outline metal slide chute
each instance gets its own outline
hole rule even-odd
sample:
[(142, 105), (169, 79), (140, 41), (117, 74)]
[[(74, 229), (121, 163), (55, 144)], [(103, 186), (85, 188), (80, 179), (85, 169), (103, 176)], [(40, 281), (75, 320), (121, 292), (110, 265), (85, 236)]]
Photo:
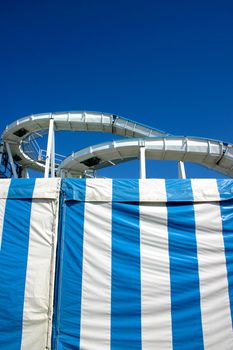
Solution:
[(161, 137), (146, 139), (138, 139), (120, 140), (112, 142), (108, 142), (85, 148), (73, 154), (62, 161), (58, 168), (58, 174), (68, 174), (68, 176), (84, 176), (86, 171), (91, 169), (93, 171), (135, 159), (139, 159), (144, 148), (146, 159), (155, 160), (175, 160), (183, 162), (187, 161), (199, 164), (229, 176), (233, 176), (233, 148), (219, 141), (190, 137), (171, 137)]
[[(224, 142), (201, 138), (178, 136), (174, 136), (143, 124), (111, 114), (94, 112), (73, 111), (69, 112), (38, 114), (25, 117), (20, 119), (6, 127), (2, 135), (1, 159), (7, 159), (13, 177), (28, 177), (27, 169), (32, 169), (43, 172), (45, 177), (64, 176), (85, 177), (89, 174), (93, 175), (96, 170), (135, 159), (140, 159), (140, 178), (146, 177), (145, 163), (146, 159), (173, 160), (178, 161), (178, 169), (180, 178), (185, 178), (184, 162), (187, 161), (199, 164), (229, 176), (233, 177), (233, 146)], [(87, 147), (66, 158), (56, 153), (55, 144), (55, 133), (59, 131), (78, 131), (110, 133), (122, 137), (128, 138), (128, 140), (120, 140)], [(47, 150), (41, 150), (37, 139), (48, 135)]]
[[(53, 113), (32, 115), (18, 120), (6, 127), (3, 133), (2, 138), (6, 149), (10, 144), (10, 156), (25, 168), (31, 168), (40, 171), (45, 171), (46, 159), (50, 156), (47, 154), (45, 160), (41, 159), (41, 155), (36, 142), (36, 138), (42, 136), (46, 130), (53, 129), (51, 134), (58, 131), (88, 131), (109, 133), (124, 137), (152, 137), (165, 135), (169, 135), (161, 131), (121, 117), (112, 114), (92, 112), (77, 112), (73, 112)], [(30, 144), (30, 149), (28, 149), (27, 144)], [(47, 141), (52, 141), (49, 137)]]

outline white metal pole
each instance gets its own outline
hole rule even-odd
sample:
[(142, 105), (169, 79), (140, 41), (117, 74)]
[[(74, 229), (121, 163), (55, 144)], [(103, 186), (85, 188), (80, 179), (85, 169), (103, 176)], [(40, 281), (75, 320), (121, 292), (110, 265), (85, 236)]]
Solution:
[(5, 142), (7, 152), (9, 159), (9, 160), (11, 167), (14, 178), (18, 178), (18, 177), (15, 166), (12, 155), (9, 143), (7, 142)]
[(3, 153), (3, 147), (4, 149), (3, 144), (1, 144), (0, 147), (0, 165), (1, 165)]
[(26, 167), (25, 166), (22, 170), (22, 177), (25, 178), (29, 178), (28, 168)]
[(181, 179), (186, 179), (186, 175), (184, 163), (183, 161), (179, 161), (178, 164), (178, 178)]
[(53, 129), (52, 139), (52, 143), (51, 156), (51, 177), (55, 177), (55, 133)]
[(141, 146), (140, 149), (140, 179), (145, 179), (146, 177), (146, 165), (145, 150), (145, 146)]
[(52, 144), (53, 136), (54, 124), (54, 120), (52, 117), (50, 120), (49, 126), (48, 139), (47, 143), (46, 160), (45, 167), (44, 178), (48, 178), (49, 176), (50, 164), (51, 156)]
[(60, 173), (60, 177), (63, 178), (67, 177), (66, 176), (66, 173), (64, 169), (61, 169)]

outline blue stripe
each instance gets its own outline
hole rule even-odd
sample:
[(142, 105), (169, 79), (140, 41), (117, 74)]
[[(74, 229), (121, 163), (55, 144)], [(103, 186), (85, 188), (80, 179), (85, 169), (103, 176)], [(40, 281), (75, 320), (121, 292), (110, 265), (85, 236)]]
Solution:
[[(30, 224), (31, 208), (32, 200), (30, 199), (7, 199), (6, 203), (3, 230), (2, 243), (0, 254), (0, 269), (1, 273), (0, 286), (0, 339), (1, 349), (8, 350), (19, 350), (21, 346), (24, 302), (25, 284), (27, 264)], [(24, 180), (23, 187), (27, 194), (27, 198), (32, 198), (34, 188), (35, 180)], [(9, 189), (8, 196), (12, 198), (18, 190), (18, 186), (22, 185), (22, 181), (12, 180)]]
[(112, 226), (112, 282), (111, 305), (111, 350), (118, 350), (127, 349), (138, 350), (142, 348), (141, 339), (141, 291), (140, 268), (140, 239), (139, 216), (139, 189), (137, 180), (137, 189), (135, 186), (136, 182), (134, 182), (134, 198), (137, 198), (137, 202), (129, 203), (116, 202), (116, 199), (119, 199), (119, 181), (113, 179)]
[(114, 190), (114, 194), (112, 199), (113, 203), (114, 201), (119, 202), (138, 202), (139, 200), (139, 184), (137, 179), (133, 179), (125, 180), (117, 179), (113, 181)]
[(62, 189), (63, 197), (65, 201), (73, 200), (80, 201), (84, 201), (85, 199), (85, 193), (83, 190), (86, 184), (86, 179), (78, 179), (78, 180), (74, 178), (75, 179), (63, 179), (62, 182)]
[(191, 190), (190, 189), (190, 182), (189, 180), (177, 179), (167, 179), (166, 182), (167, 198), (167, 202), (193, 202), (193, 195)]
[(218, 190), (221, 198), (221, 202), (223, 200), (228, 200), (233, 199), (233, 180), (231, 179), (217, 179)]
[(220, 196), (221, 201), (220, 206), (222, 221), (223, 238), (224, 240), (225, 252), (227, 272), (228, 280), (228, 288), (230, 304), (231, 312), (232, 328), (233, 326), (233, 199), (229, 200), (225, 200), (226, 196), (226, 192), (229, 193), (229, 184), (232, 193), (233, 191), (233, 183), (232, 179), (230, 184), (229, 181), (228, 182), (226, 187), (224, 187), (225, 180), (217, 180), (218, 188)]
[(35, 179), (30, 179), (21, 178), (17, 179), (12, 179), (11, 182), (11, 191), (8, 192), (7, 198), (10, 199), (30, 199), (32, 198), (32, 194), (34, 190), (35, 184)]
[[(171, 296), (172, 328), (173, 350), (199, 350), (204, 349), (201, 317), (200, 298), (197, 252), (197, 246), (195, 232), (195, 226), (194, 209), (193, 204), (187, 202), (181, 203), (171, 203), (167, 202), (168, 216), (168, 226), (169, 244), (170, 266)], [(188, 197), (192, 196), (191, 184), (189, 180), (184, 180), (186, 191), (189, 189)], [(166, 189), (169, 193), (170, 186)]]
[[(59, 246), (60, 261), (57, 273), (58, 277), (58, 291), (55, 298), (56, 302), (55, 306), (56, 310), (54, 322), (54, 330), (57, 332), (53, 336), (54, 349), (70, 349), (75, 350), (80, 348), (80, 332), (81, 310), (82, 276), (83, 252), (84, 215), (85, 203), (85, 196), (86, 186), (85, 181), (79, 181), (79, 198), (83, 201), (64, 201), (66, 198), (66, 193), (63, 187), (63, 212), (61, 226), (62, 226), (61, 239)], [(64, 183), (67, 185), (68, 180)]]

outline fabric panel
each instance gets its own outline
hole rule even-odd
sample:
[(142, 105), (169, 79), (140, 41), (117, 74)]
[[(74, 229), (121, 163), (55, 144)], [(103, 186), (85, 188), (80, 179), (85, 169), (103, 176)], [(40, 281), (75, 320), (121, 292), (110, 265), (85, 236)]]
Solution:
[[(92, 202), (86, 202), (85, 207), (84, 232), (83, 255), (82, 295), (81, 308), (80, 349), (105, 350), (110, 349), (111, 301), (111, 229), (112, 211), (111, 202), (104, 203)], [(111, 197), (112, 189), (111, 182), (105, 181), (104, 193), (108, 192)], [(87, 186), (86, 193), (86, 199), (90, 191), (95, 190), (99, 185), (98, 181), (91, 186)]]
[[(195, 225), (194, 208), (192, 203), (167, 203), (168, 215), (169, 254), (170, 258), (170, 272), (171, 294), (171, 307), (172, 325), (173, 349), (194, 350), (204, 350), (200, 302), (199, 275), (198, 271), (197, 250), (197, 245), (195, 231)], [(189, 191), (188, 197), (192, 197), (192, 190), (190, 182), (186, 180), (186, 191)], [(166, 191), (169, 192), (169, 186)]]
[[(14, 184), (10, 192), (7, 191), (7, 186), (3, 184), (9, 181), (5, 179), (0, 181), (0, 198), (17, 199), (31, 199), (31, 195), (33, 192), (33, 199), (56, 199), (59, 194), (60, 190), (60, 179), (54, 178), (44, 179), (46, 178), (30, 179), (20, 178), (18, 179), (11, 179), (11, 184)], [(38, 184), (35, 188), (35, 181)], [(2, 188), (1, 186), (2, 183)]]
[[(20, 350), (21, 345), (23, 321), (24, 292), (25, 288), (25, 283), (27, 264), (31, 209), (32, 199), (7, 199), (6, 203), (3, 228), (2, 233), (2, 245), (0, 255), (0, 269), (1, 273), (0, 286), (0, 340), (1, 348), (5, 350)], [(9, 197), (11, 198), (16, 189), (19, 184), (16, 180), (12, 180), (9, 189)], [(28, 197), (32, 198), (35, 181), (30, 181), (30, 185), (27, 189)]]
[[(168, 240), (167, 217), (167, 208), (165, 203), (159, 203), (155, 205), (152, 203), (140, 203), (140, 240), (141, 262), (141, 295), (142, 347), (143, 350), (150, 350), (159, 349), (168, 350), (172, 349), (171, 305), (170, 290), (170, 272), (169, 259)], [(150, 180), (148, 184), (145, 182), (140, 182), (140, 201), (147, 196), (148, 192), (148, 185), (153, 188), (154, 189), (158, 188), (158, 194), (160, 199), (164, 202), (166, 202), (166, 193), (165, 180)]]
[(71, 201), (66, 202), (66, 185), (70, 182), (65, 181), (62, 187), (63, 195), (63, 207), (60, 224), (61, 226), (61, 232), (60, 241), (58, 247), (60, 251), (60, 257), (59, 264), (57, 267), (57, 292), (55, 296), (55, 305), (56, 309), (55, 313), (56, 317), (54, 320), (53, 349), (80, 349), (80, 331), (81, 321), (82, 279), (83, 257), (83, 246), (84, 224), (84, 219), (86, 182), (82, 180), (78, 181), (80, 190), (79, 195), (80, 195), (81, 202)]
[(233, 200), (228, 200), (230, 201), (224, 201), (220, 203), (221, 216), (222, 222), (222, 226), (224, 243), (226, 262), (227, 271), (228, 283), (228, 290), (230, 303), (232, 327), (233, 327)]
[(102, 349), (111, 350), (130, 349), (151, 350), (156, 349), (173, 350), (214, 350), (220, 349), (229, 350), (233, 348), (232, 337), (233, 262), (232, 257), (233, 227), (232, 202), (231, 197), (233, 181), (208, 179), (180, 180), (147, 179), (143, 180), (65, 179), (62, 186), (61, 221), (61, 234), (58, 247), (57, 290), (55, 297), (53, 348), (57, 350)]
[(54, 277), (54, 256), (56, 248), (56, 224), (58, 203), (46, 200), (34, 200), (32, 203), (30, 225), (30, 234), (27, 267), (24, 302), (22, 339), (21, 350), (36, 350), (50, 348), (50, 339), (51, 327), (50, 322), (52, 314), (52, 306), (51, 293), (53, 293)]
[(11, 180), (9, 179), (5, 179), (7, 180), (0, 180), (0, 191), (4, 192), (4, 198), (0, 197), (0, 249), (1, 251), (2, 237), (3, 228), (5, 212), (6, 202), (7, 195), (9, 190), (10, 182)]
[[(138, 199), (137, 203), (126, 203), (117, 202), (119, 199), (119, 181), (113, 180), (112, 226), (112, 283), (111, 306), (111, 350), (119, 350), (124, 348), (129, 350), (132, 349), (136, 350), (142, 348), (141, 339), (141, 291), (140, 268), (140, 238), (139, 215), (139, 192), (138, 183), (134, 182), (134, 190), (133, 197)], [(120, 190), (122, 189), (120, 182)]]
[[(200, 282), (201, 304), (204, 345), (206, 350), (222, 349), (227, 350), (233, 349), (233, 337), (228, 290), (228, 285), (226, 263), (222, 230), (222, 221), (219, 203), (201, 203), (195, 205), (195, 216), (198, 258)], [(196, 181), (192, 181), (193, 195), (199, 194), (203, 189), (203, 183)], [(216, 180), (209, 180), (209, 185), (216, 196), (220, 199)]]

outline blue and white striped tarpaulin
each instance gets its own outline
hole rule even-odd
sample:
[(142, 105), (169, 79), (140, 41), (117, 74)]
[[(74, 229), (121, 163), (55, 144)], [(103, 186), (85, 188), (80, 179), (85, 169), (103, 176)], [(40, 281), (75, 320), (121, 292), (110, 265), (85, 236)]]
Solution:
[(53, 349), (114, 350), (153, 350), (158, 349), (173, 350), (233, 350), (232, 316), (233, 310), (233, 180), (221, 180), (129, 180), (91, 179), (85, 180), (65, 179), (62, 184), (62, 213), (60, 225), (59, 250), (53, 330)]
[(15, 180), (0, 180), (0, 288), (0, 350), (40, 350), (50, 348), (51, 340), (51, 324), (54, 283), (54, 268), (57, 231), (58, 202), (60, 187), (60, 181), (55, 179), (19, 179)]
[[(233, 181), (208, 179), (180, 180), (164, 180), (156, 179), (136, 180), (82, 179), (64, 179), (60, 188), (60, 179), (19, 179), (17, 180), (0, 180), (0, 349), (9, 350), (156, 350), (233, 350)], [(60, 192), (60, 214), (57, 206)]]

